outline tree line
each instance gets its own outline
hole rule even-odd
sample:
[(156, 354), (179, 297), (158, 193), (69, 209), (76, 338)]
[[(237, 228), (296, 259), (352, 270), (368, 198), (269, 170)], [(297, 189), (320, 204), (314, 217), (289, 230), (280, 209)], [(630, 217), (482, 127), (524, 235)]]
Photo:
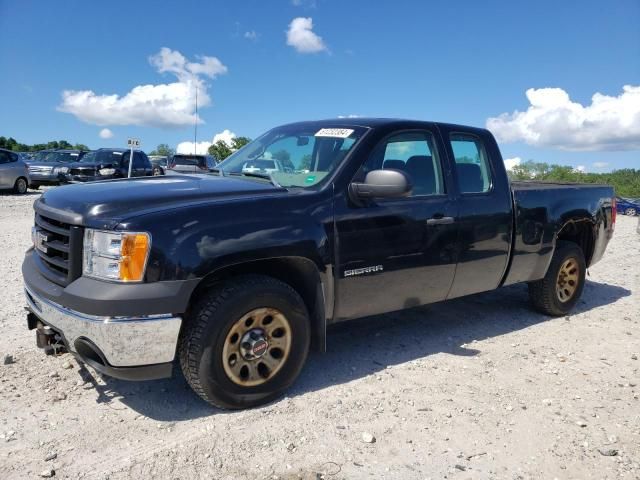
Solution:
[(45, 143), (29, 145), (21, 143), (10, 137), (0, 136), (0, 147), (9, 150), (17, 152), (35, 152), (43, 150), (69, 149), (80, 150), (91, 150), (88, 146), (80, 143), (72, 144), (65, 140), (52, 141)]
[(640, 198), (640, 169), (635, 169), (631, 168), (615, 170), (607, 173), (588, 173), (577, 170), (572, 167), (545, 163), (530, 160), (516, 166), (509, 172), (509, 177), (513, 180), (532, 180), (585, 183), (594, 184), (607, 184), (613, 186), (617, 195), (623, 197), (636, 198)]

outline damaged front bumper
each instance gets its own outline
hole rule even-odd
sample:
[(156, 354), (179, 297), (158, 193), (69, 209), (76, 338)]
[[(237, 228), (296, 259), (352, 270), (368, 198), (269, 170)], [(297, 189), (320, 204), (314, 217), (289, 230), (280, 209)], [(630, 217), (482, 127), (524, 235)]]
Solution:
[(100, 372), (113, 377), (128, 380), (144, 380), (171, 377), (172, 364), (175, 354), (182, 321), (182, 317), (166, 314), (135, 317), (109, 317), (89, 315), (66, 308), (40, 296), (25, 286), (29, 328), (38, 330), (38, 346), (54, 350), (63, 347), (74, 354), (81, 360)]

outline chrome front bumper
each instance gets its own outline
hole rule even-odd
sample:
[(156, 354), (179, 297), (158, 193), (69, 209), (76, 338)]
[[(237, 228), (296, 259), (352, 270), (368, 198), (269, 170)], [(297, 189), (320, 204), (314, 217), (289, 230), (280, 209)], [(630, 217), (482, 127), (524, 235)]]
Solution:
[(136, 367), (170, 362), (174, 360), (182, 318), (169, 314), (140, 317), (105, 317), (88, 315), (68, 309), (41, 297), (26, 287), (25, 291), (28, 309), (45, 324), (49, 326), (61, 334), (68, 349), (77, 354), (76, 342), (89, 341), (99, 349), (108, 365), (114, 367)]

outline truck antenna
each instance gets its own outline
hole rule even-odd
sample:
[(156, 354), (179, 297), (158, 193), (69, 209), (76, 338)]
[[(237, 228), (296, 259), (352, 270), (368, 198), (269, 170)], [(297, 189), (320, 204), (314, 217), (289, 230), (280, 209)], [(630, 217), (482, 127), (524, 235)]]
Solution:
[(195, 88), (195, 107), (194, 128), (194, 153), (192, 154), (196, 155), (197, 151), (197, 132), (198, 110), (198, 86), (196, 81)]

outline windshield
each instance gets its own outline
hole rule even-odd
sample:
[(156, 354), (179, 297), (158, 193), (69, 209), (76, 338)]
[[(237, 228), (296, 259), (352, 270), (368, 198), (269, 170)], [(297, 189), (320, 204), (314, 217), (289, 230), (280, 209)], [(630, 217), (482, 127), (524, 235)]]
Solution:
[(124, 152), (120, 151), (99, 150), (97, 151), (91, 151), (85, 154), (80, 160), (80, 162), (85, 163), (108, 163), (119, 164), (122, 158)]
[(63, 162), (67, 163), (70, 162), (76, 162), (80, 160), (81, 154), (77, 152), (50, 152), (45, 158), (40, 161), (53, 162)]
[(366, 128), (360, 127), (339, 128), (305, 124), (295, 124), (273, 129), (234, 153), (216, 167), (226, 175), (261, 174), (271, 176), (274, 181), (284, 187), (311, 187), (318, 184), (338, 167), (360, 137), (366, 132)]

